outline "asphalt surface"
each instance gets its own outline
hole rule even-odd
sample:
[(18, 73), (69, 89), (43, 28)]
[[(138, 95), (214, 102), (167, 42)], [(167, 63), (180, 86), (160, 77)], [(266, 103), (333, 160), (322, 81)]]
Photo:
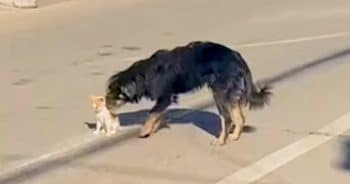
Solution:
[[(46, 3), (44, 7), (34, 10), (18, 10), (0, 7), (0, 21), (2, 25), (0, 32), (0, 80), (2, 85), (0, 115), (0, 183), (146, 183), (223, 183), (230, 176), (243, 180), (242, 170), (246, 169), (250, 180), (242, 183), (277, 184), (350, 183), (350, 130), (335, 123), (341, 118), (341, 125), (350, 124), (350, 120), (343, 117), (349, 113), (350, 49), (350, 3), (346, 1), (269, 1), (224, 1), (216, 2), (207, 0), (177, 1), (143, 0), (121, 1), (104, 0), (87, 2), (78, 0)], [(127, 128), (112, 138), (95, 137), (83, 122), (92, 120), (93, 113), (88, 100), (89, 94), (103, 94), (106, 80), (113, 72), (123, 69), (141, 57), (149, 55), (158, 48), (171, 48), (193, 40), (210, 40), (223, 43), (241, 52), (248, 62), (256, 80), (264, 80), (273, 84), (273, 96), (270, 106), (261, 111), (246, 111), (247, 125), (240, 141), (228, 143), (225, 147), (210, 147), (210, 142), (219, 132), (219, 121), (215, 107), (205, 91), (194, 94), (185, 95), (169, 114), (170, 128), (163, 129), (148, 139), (138, 139), (135, 125), (141, 122), (152, 103), (144, 101), (137, 105), (129, 105), (123, 108), (122, 122)], [(282, 152), (299, 141), (303, 143), (287, 152)], [(276, 155), (275, 162), (258, 162)], [(334, 124), (331, 130), (324, 132), (322, 127)], [(309, 145), (316, 142), (321, 142), (313, 147)], [(256, 163), (261, 164), (254, 170)], [(325, 138), (330, 141), (319, 141)], [(312, 136), (310, 142), (307, 136)]]

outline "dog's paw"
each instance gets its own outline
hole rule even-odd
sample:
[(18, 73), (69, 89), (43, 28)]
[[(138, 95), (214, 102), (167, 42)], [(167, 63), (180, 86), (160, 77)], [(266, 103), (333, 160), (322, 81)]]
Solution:
[(152, 134), (150, 132), (144, 133), (146, 132), (140, 132), (138, 136), (140, 138), (147, 138)]
[(238, 134), (232, 134), (234, 133), (230, 134), (229, 135), (228, 137), (230, 141), (238, 141), (240, 139), (240, 135)]
[(210, 145), (215, 146), (222, 146), (226, 144), (225, 140), (219, 139), (215, 139), (211, 141), (210, 144)]
[(139, 134), (139, 138), (145, 138), (149, 137), (152, 133), (152, 128), (153, 127), (143, 126), (140, 131)]

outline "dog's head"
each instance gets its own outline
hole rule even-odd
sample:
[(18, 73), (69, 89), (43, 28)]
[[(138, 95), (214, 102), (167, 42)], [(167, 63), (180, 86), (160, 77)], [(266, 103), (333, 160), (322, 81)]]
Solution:
[(106, 104), (106, 106), (111, 113), (115, 114), (118, 109), (125, 104), (134, 100), (135, 96), (137, 96), (136, 79), (138, 77), (133, 77), (135, 73), (121, 72), (117, 72), (117, 73), (110, 77), (107, 83)]
[(108, 110), (109, 110), (111, 114), (116, 115), (119, 108), (123, 106), (127, 101), (124, 95), (118, 90), (114, 90), (113, 92), (111, 91), (107, 92), (107, 94), (105, 98), (106, 100), (106, 106)]

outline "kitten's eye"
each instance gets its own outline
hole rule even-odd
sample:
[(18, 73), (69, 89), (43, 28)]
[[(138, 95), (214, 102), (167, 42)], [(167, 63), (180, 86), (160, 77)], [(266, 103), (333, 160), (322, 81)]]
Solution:
[(103, 102), (104, 101), (104, 97), (101, 97), (97, 98), (98, 101)]

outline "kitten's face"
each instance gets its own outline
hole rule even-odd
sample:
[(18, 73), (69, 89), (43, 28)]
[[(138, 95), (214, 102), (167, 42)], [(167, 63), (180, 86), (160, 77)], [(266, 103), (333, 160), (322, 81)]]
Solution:
[(103, 107), (104, 108), (105, 106), (105, 100), (104, 96), (90, 96), (90, 98), (93, 109), (96, 113), (101, 111)]

